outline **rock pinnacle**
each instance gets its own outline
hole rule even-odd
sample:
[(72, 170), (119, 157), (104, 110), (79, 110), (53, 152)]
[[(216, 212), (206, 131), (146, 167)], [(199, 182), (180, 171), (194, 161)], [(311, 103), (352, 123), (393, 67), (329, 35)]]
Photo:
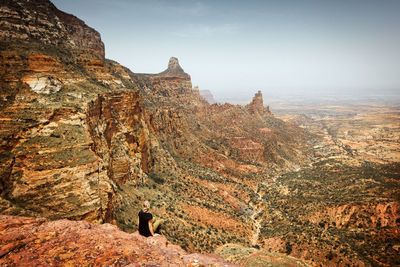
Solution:
[(258, 113), (259, 114), (271, 114), (269, 107), (265, 108), (264, 109), (263, 98), (261, 91), (259, 90), (255, 95), (253, 98), (252, 102), (247, 105), (246, 106), (251, 113), (254, 114)]
[(179, 60), (175, 57), (171, 57), (168, 64), (168, 68), (160, 74), (175, 75), (187, 75), (179, 64)]

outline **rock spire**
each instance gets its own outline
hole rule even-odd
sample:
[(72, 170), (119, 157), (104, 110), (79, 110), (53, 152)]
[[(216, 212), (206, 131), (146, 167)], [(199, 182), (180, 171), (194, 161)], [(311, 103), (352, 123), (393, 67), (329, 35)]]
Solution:
[(251, 102), (245, 107), (253, 114), (261, 114), (259, 115), (267, 114), (271, 114), (270, 110), (268, 105), (267, 108), (264, 108), (262, 92), (259, 90), (255, 95), (253, 98), (252, 102)]
[(176, 57), (172, 57), (169, 59), (168, 68), (164, 71), (159, 74), (165, 75), (178, 76), (190, 76), (186, 73), (185, 73), (181, 66), (180, 67), (179, 61)]

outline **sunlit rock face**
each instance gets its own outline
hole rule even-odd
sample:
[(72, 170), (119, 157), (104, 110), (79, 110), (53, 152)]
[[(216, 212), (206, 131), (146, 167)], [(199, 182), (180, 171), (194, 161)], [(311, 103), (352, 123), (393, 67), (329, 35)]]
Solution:
[[(0, 16), (1, 20), (0, 29), (0, 63), (2, 67), (0, 72), (4, 86), (16, 87), (16, 82), (21, 81), (29, 85), (32, 91), (39, 94), (49, 94), (57, 92), (63, 87), (90, 79), (95, 79), (100, 83), (116, 88), (126, 87), (126, 81), (131, 82), (129, 75), (120, 68), (119, 70), (114, 69), (113, 74), (110, 73), (110, 65), (117, 66), (114, 62), (107, 61), (104, 57), (104, 45), (98, 32), (76, 17), (58, 10), (51, 2), (46, 0), (34, 1), (23, 1), (7, 0), (0, 3)], [(12, 97), (12, 92), (8, 92), (8, 95)], [(7, 92), (0, 92), (3, 96)]]
[(149, 129), (146, 124), (145, 119), (144, 112), (138, 92), (130, 92), (128, 93), (113, 93), (102, 95), (88, 104), (88, 114), (87, 119), (89, 131), (94, 142), (93, 147), (94, 151), (103, 159), (103, 163), (109, 177), (120, 185), (129, 181), (138, 184), (145, 179), (145, 172), (148, 172), (151, 166), (150, 143)]
[[(143, 115), (138, 94), (132, 92), (133, 83), (125, 68), (104, 58), (104, 48), (99, 33), (77, 18), (56, 9), (50, 1), (10, 1), (0, 2), (0, 44), (2, 48), (0, 54), (0, 184), (1, 205), (0, 209), (2, 213), (39, 216), (55, 219), (59, 218), (82, 219), (99, 222), (112, 222), (114, 218), (114, 207), (118, 194), (115, 190), (116, 183), (124, 183), (128, 180), (135, 184), (145, 177), (142, 167), (146, 172), (149, 168), (149, 154), (148, 141), (142, 131), (137, 137), (132, 129), (134, 122), (142, 126)], [(121, 96), (117, 106), (126, 110), (117, 118), (105, 117), (96, 119), (87, 103), (96, 103), (100, 95), (112, 91), (116, 93), (128, 90), (126, 99)], [(90, 127), (98, 122), (111, 124), (107, 119), (119, 119), (119, 127), (115, 127), (111, 136), (110, 152), (114, 155), (108, 158), (97, 141), (98, 136), (92, 132)], [(104, 96), (103, 101), (105, 114), (116, 98)], [(121, 138), (128, 130), (132, 130), (125, 139)], [(121, 174), (125, 170), (132, 175)]]
[(0, 16), (1, 20), (0, 29), (2, 33), (0, 37), (0, 41), (27, 47), (38, 46), (43, 50), (53, 47), (61, 47), (76, 57), (83, 58), (83, 57), (92, 58), (104, 59), (104, 45), (98, 32), (88, 26), (81, 20), (74, 16), (58, 10), (51, 2), (46, 0), (30, 1), (7, 0), (2, 2), (0, 9)]
[[(80, 112), (73, 108), (62, 107), (58, 108), (45, 108), (44, 106), (26, 105), (22, 109), (14, 105), (4, 110), (2, 114), (3, 123), (2, 134), (2, 171), (1, 175), (2, 193), (2, 198), (5, 203), (2, 207), (2, 212), (38, 215), (53, 218), (61, 218), (61, 217), (102, 221), (104, 217), (108, 199), (108, 193), (111, 193), (111, 184), (105, 172), (99, 169), (99, 159), (91, 147), (92, 141), (86, 129), (85, 114)], [(9, 119), (24, 120), (27, 122), (13, 127)], [(22, 112), (27, 113), (21, 117)], [(7, 117), (3, 115), (12, 115)]]
[(73, 266), (90, 265), (113, 266), (136, 264), (172, 266), (240, 266), (226, 261), (221, 257), (214, 254), (203, 255), (199, 254), (189, 254), (179, 247), (168, 242), (164, 236), (151, 237), (147, 238), (136, 233), (130, 234), (120, 231), (117, 227), (109, 224), (98, 225), (80, 221), (59, 220), (48, 222), (43, 219), (0, 215), (0, 231), (5, 231), (0, 237), (0, 266), (21, 266), (32, 265), (36, 266), (49, 265), (69, 265)]
[[(220, 245), (234, 241), (248, 246), (254, 235), (254, 202), (259, 181), (277, 170), (292, 168), (307, 157), (302, 148), (306, 134), (301, 128), (283, 122), (267, 112), (263, 105), (262, 96), (259, 92), (248, 106), (209, 104), (200, 96), (198, 88), (192, 88), (190, 75), (184, 72), (176, 58), (171, 58), (165, 71), (157, 74), (136, 74), (117, 63), (104, 58), (104, 50), (99, 34), (75, 17), (59, 11), (49, 1), (3, 1), (1, 6), (2, 18), (1, 30), (0, 79), (0, 212), (6, 214), (35, 216), (55, 220), (63, 218), (115, 224), (125, 231), (136, 231), (136, 215), (144, 198), (154, 202), (154, 214), (167, 218), (164, 235), (172, 242), (181, 244), (184, 249), (191, 251), (210, 252)], [(36, 13), (41, 15), (37, 21), (31, 17)]]

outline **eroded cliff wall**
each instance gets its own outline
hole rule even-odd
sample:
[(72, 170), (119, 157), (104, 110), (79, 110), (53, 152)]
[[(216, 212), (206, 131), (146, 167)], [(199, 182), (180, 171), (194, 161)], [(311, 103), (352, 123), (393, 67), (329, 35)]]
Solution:
[[(132, 92), (133, 82), (124, 68), (117, 63), (104, 59), (104, 47), (99, 33), (77, 18), (59, 10), (49, 1), (14, 1), (9, 0), (0, 2), (0, 46), (0, 76), (1, 80), (0, 101), (0, 188), (2, 213), (40, 216), (53, 219), (60, 218), (83, 219), (100, 222), (112, 222), (114, 217), (115, 188), (117, 183), (125, 183), (129, 180), (134, 184), (143, 179), (150, 166), (148, 134), (145, 138), (143, 116), (139, 95)], [(104, 139), (101, 124), (113, 126), (105, 129), (105, 147), (98, 141)], [(126, 97), (118, 96), (118, 92), (126, 92)], [(116, 110), (111, 112), (111, 108), (121, 108)], [(115, 118), (115, 112), (121, 113)], [(116, 92), (112, 96), (107, 93)], [(96, 110), (100, 111), (100, 115), (96, 114)]]
[(192, 88), (190, 75), (184, 72), (176, 58), (171, 58), (165, 71), (157, 74), (136, 74), (115, 62), (104, 58), (104, 47), (99, 34), (77, 18), (58, 10), (48, 0), (26, 1), (7, 0), (0, 2), (1, 31), (0, 74), (1, 79), (0, 102), (0, 212), (4, 214), (25, 215), (55, 219), (63, 218), (113, 223), (126, 231), (135, 231), (137, 214), (144, 199), (152, 201), (154, 215), (168, 218), (164, 226), (169, 240), (179, 243), (189, 251), (212, 251), (215, 247), (233, 241), (249, 246), (252, 233), (252, 208), (249, 203), (255, 196), (257, 189), (256, 173), (268, 174), (280, 168), (292, 168), (300, 158), (304, 158), (302, 147), (306, 133), (296, 126), (285, 124), (264, 109), (261, 93), (257, 94), (253, 103), (248, 106), (209, 104), (200, 96), (198, 88)]

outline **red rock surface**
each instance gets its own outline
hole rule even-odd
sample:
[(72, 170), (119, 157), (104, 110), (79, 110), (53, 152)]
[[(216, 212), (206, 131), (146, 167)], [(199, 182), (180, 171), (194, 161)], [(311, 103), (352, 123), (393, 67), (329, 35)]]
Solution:
[(98, 225), (82, 221), (61, 220), (48, 222), (43, 219), (24, 217), (7, 216), (1, 215), (0, 220), (0, 266), (80, 266), (84, 265), (109, 266), (200, 266), (204, 265), (215, 266), (238, 266), (225, 261), (221, 257), (216, 255), (188, 254), (181, 248), (168, 242), (163, 236), (159, 236), (146, 238), (136, 233), (130, 234), (120, 231), (116, 226), (109, 224)]
[(144, 116), (144, 112), (138, 92), (127, 92), (125, 93), (116, 93), (104, 94), (88, 104), (88, 115), (87, 120), (89, 131), (93, 137), (94, 143), (93, 147), (97, 154), (104, 160), (104, 164), (107, 169), (108, 176), (117, 183), (125, 183), (129, 180), (133, 180), (136, 184), (143, 175), (142, 171), (147, 172), (150, 168), (150, 142), (149, 131), (146, 124)]

